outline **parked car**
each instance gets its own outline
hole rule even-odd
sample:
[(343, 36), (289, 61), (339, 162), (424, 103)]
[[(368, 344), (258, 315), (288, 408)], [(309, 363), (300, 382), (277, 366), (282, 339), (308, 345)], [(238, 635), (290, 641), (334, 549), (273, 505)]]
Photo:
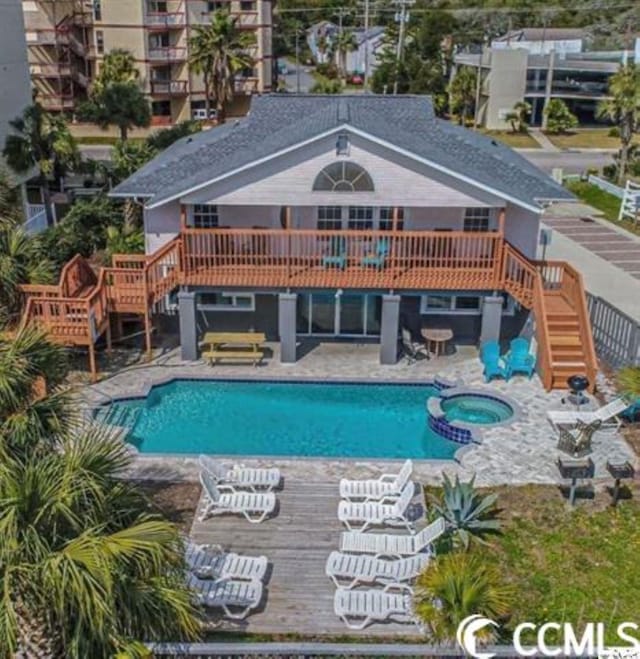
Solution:
[(364, 81), (362, 76), (359, 74), (353, 74), (349, 80), (349, 83), (353, 85), (362, 85)]

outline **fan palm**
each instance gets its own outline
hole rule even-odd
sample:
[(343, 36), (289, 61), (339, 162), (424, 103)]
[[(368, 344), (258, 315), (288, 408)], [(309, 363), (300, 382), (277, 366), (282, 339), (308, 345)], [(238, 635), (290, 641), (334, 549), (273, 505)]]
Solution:
[[(67, 373), (66, 355), (62, 347), (50, 343), (41, 331), (32, 326), (24, 326), (10, 336), (6, 333), (0, 335), (0, 447), (6, 454), (23, 455), (34, 450), (39, 446), (55, 444), (59, 435), (67, 430), (73, 421), (68, 396), (58, 388)], [(43, 382), (52, 394), (43, 397)]]
[(528, 129), (528, 118), (530, 117), (532, 109), (531, 105), (525, 101), (520, 101), (515, 103), (512, 110), (506, 114), (505, 119), (511, 126), (512, 132), (526, 133)]
[(620, 145), (618, 175), (618, 184), (624, 184), (629, 158), (629, 153), (634, 133), (640, 129), (640, 65), (627, 64), (620, 67), (617, 73), (612, 76), (609, 81), (609, 98), (601, 102), (598, 107), (598, 116), (606, 118), (617, 125), (620, 135)]
[(332, 44), (332, 48), (336, 54), (339, 68), (343, 76), (347, 76), (347, 54), (357, 49), (357, 45), (354, 33), (353, 32), (345, 30), (337, 34)]
[(37, 168), (48, 224), (53, 224), (50, 196), (49, 177), (53, 175), (63, 175), (65, 171), (79, 162), (79, 155), (76, 143), (63, 119), (52, 115), (45, 111), (37, 102), (25, 109), (22, 115), (9, 122), (13, 132), (7, 135), (3, 153), (9, 167), (19, 174), (27, 174)]
[(140, 72), (136, 65), (135, 59), (132, 53), (125, 49), (114, 49), (106, 54), (101, 64), (99, 73), (95, 78), (92, 89), (92, 93), (97, 94), (101, 93), (107, 86), (113, 83), (125, 83), (138, 81)]
[(13, 220), (0, 218), (0, 323), (5, 323), (19, 312), (22, 301), (22, 296), (19, 288), (19, 284), (32, 283), (44, 284), (52, 282), (54, 269), (52, 262), (42, 255), (42, 251), (39, 239), (27, 234), (22, 226)]
[[(425, 570), (418, 578), (415, 588), (414, 609), (417, 616), (426, 623), (428, 635), (433, 642), (446, 643), (455, 641), (458, 625), (468, 616), (478, 614), (493, 620), (499, 620), (508, 616), (513, 596), (513, 589), (502, 582), (500, 571), (494, 565), (483, 562), (480, 557), (472, 553), (450, 553), (439, 557), (427, 566)], [(478, 641), (490, 642), (495, 639), (495, 630), (489, 625), (478, 632)]]
[(20, 651), (34, 657), (34, 638), (47, 642), (37, 648), (52, 656), (105, 658), (117, 655), (132, 657), (148, 655), (140, 641), (181, 640), (197, 638), (200, 624), (184, 579), (183, 548), (175, 526), (148, 512), (148, 502), (133, 484), (119, 479), (129, 462), (127, 449), (119, 439), (96, 427), (84, 426), (64, 440), (60, 450), (21, 460), (3, 454), (0, 469), (0, 655), (8, 656)]
[(212, 14), (211, 24), (193, 27), (194, 34), (190, 40), (190, 49), (189, 65), (194, 72), (202, 74), (205, 88), (205, 103), (207, 119), (210, 115), (210, 97), (214, 96), (218, 123), (223, 123), (225, 119), (225, 108), (234, 95), (234, 81), (236, 73), (253, 65), (253, 59), (246, 51), (255, 44), (255, 35), (240, 30), (238, 26), (238, 17), (231, 17), (227, 11), (218, 10)]
[(477, 84), (477, 76), (475, 71), (469, 67), (462, 67), (457, 73), (449, 85), (448, 89), (450, 100), (450, 111), (458, 114), (459, 125), (466, 125), (467, 118), (471, 113), (475, 104)]

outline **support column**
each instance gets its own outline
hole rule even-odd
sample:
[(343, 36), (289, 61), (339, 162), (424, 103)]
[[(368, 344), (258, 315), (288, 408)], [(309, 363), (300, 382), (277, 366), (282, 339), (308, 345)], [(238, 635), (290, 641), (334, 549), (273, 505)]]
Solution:
[(281, 363), (296, 363), (296, 349), (297, 345), (296, 332), (297, 294), (287, 293), (281, 293), (278, 297), (278, 327), (280, 343), (280, 359)]
[(380, 349), (380, 364), (395, 364), (397, 361), (400, 306), (401, 295), (382, 295), (382, 301), (381, 324)]
[(187, 361), (194, 361), (198, 359), (197, 331), (196, 312), (196, 296), (195, 292), (181, 291), (178, 294), (179, 321), (181, 352), (181, 359)]
[(500, 296), (492, 296), (483, 298), (480, 342), (481, 344), (487, 341), (499, 341), (501, 326), (503, 298)]

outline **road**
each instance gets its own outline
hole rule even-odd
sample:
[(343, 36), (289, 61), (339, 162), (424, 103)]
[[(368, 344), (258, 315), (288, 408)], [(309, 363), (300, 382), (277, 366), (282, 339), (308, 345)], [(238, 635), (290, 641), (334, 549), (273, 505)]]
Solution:
[[(281, 77), (285, 83), (285, 87), (288, 92), (297, 92), (297, 84), (296, 63), (292, 60), (285, 60), (288, 68), (288, 73)], [(315, 82), (314, 76), (304, 70), (311, 71), (308, 67), (301, 65), (300, 68), (300, 93), (308, 93)]]
[(557, 167), (562, 168), (565, 174), (577, 174), (581, 173), (589, 168), (595, 168), (599, 169), (608, 164), (612, 163), (612, 153), (592, 152), (582, 151), (584, 152), (552, 152), (540, 150), (519, 150), (522, 155), (542, 170), (551, 173), (552, 169)]

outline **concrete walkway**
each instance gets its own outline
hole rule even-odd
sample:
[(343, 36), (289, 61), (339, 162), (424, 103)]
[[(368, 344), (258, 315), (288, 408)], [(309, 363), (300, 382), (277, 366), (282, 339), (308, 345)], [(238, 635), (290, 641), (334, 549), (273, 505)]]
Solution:
[(534, 140), (539, 144), (541, 148), (547, 151), (558, 152), (562, 150), (555, 145), (554, 145), (540, 129), (530, 128), (529, 133)]

